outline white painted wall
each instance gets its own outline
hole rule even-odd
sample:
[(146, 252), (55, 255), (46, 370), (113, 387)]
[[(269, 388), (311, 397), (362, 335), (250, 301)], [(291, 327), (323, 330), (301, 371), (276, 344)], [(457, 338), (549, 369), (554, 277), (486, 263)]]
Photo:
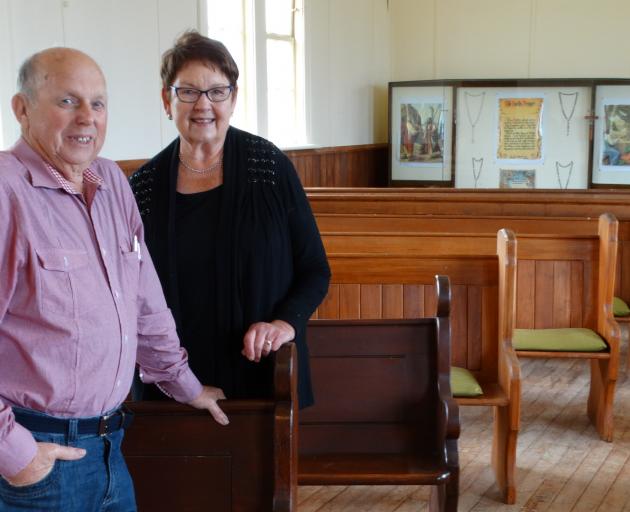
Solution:
[[(630, 54), (623, 42), (630, 18), (629, 0), (408, 0), (306, 0), (306, 26), (308, 129), (311, 144), (322, 146), (361, 144), (387, 141), (387, 82), (392, 81), (443, 78), (630, 77)], [(108, 79), (110, 95), (110, 126), (104, 154), (113, 158), (141, 158), (154, 154), (176, 134), (165, 118), (159, 100), (159, 61), (161, 53), (171, 45), (176, 35), (187, 28), (200, 27), (201, 0), (0, 0), (0, 128), (6, 148), (20, 133), (9, 109), (9, 98), (14, 92), (18, 65), (32, 52), (58, 43), (85, 49), (102, 65)]]
[(175, 132), (165, 118), (160, 103), (159, 61), (161, 53), (170, 46), (178, 33), (189, 27), (197, 27), (197, 0), (158, 1), (154, 0), (0, 0), (0, 18), (8, 27), (7, 31), (2, 30), (0, 88), (4, 147), (10, 146), (19, 136), (19, 128), (12, 115), (8, 102), (16, 88), (15, 81), (19, 66), (26, 57), (43, 48), (57, 45), (79, 48), (94, 57), (101, 66), (107, 79), (109, 96), (109, 124), (107, 138), (102, 154), (115, 159), (140, 158), (154, 154), (175, 136)]
[(457, 78), (507, 78), (630, 77), (630, 52), (622, 40), (630, 20), (630, 1), (622, 0), (389, 0), (391, 30), (391, 81)]
[[(143, 158), (155, 154), (176, 135), (172, 123), (166, 120), (160, 102), (159, 62), (162, 52), (171, 46), (177, 34), (188, 28), (204, 29), (200, 17), (202, 0), (0, 0), (0, 112), (3, 147), (9, 147), (19, 136), (19, 130), (10, 110), (9, 100), (14, 93), (18, 67), (25, 58), (37, 50), (54, 45), (72, 46), (85, 51), (96, 59), (104, 70), (108, 82), (110, 112), (108, 135), (102, 154), (115, 159)], [(321, 146), (358, 144), (386, 140), (387, 83), (389, 78), (388, 20), (385, 0), (307, 0), (307, 51), (310, 57), (308, 92), (312, 106), (309, 124), (310, 142)]]
[(387, 83), (389, 79), (389, 20), (386, 0), (305, 0), (307, 82), (307, 102), (310, 106), (310, 142), (319, 146), (337, 146), (387, 141)]

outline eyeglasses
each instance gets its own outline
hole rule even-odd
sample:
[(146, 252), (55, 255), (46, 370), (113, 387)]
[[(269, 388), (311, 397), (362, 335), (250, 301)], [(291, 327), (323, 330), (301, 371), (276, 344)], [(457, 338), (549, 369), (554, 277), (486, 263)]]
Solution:
[(234, 88), (233, 84), (225, 86), (214, 87), (207, 90), (200, 90), (195, 88), (170, 86), (170, 89), (174, 90), (177, 97), (180, 101), (187, 103), (193, 103), (197, 102), (202, 94), (205, 94), (211, 102), (221, 102), (227, 100)]

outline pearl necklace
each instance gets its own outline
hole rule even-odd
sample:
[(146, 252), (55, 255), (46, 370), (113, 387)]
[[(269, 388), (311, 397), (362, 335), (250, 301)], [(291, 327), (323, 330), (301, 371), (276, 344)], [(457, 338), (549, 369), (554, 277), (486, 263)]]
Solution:
[(179, 160), (183, 167), (190, 171), (201, 174), (207, 173), (212, 171), (222, 166), (223, 158), (223, 153), (216, 162), (212, 164), (208, 167), (203, 169), (197, 169), (189, 165), (182, 157), (181, 150), (179, 156)]

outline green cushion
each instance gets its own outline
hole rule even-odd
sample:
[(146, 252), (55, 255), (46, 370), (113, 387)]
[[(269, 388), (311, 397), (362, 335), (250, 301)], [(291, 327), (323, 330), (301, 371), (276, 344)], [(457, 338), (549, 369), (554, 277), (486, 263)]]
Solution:
[(613, 297), (613, 312), (614, 316), (619, 316), (621, 317), (630, 315), (630, 309), (625, 301), (618, 297)]
[(596, 333), (590, 329), (582, 328), (560, 328), (558, 329), (514, 329), (513, 343), (516, 350), (546, 351), (589, 352), (596, 352), (604, 350), (608, 347), (603, 339)]
[(467, 369), (456, 367), (451, 367), (450, 378), (451, 388), (453, 396), (466, 397), (475, 397), (483, 394), (482, 388), (471, 373)]

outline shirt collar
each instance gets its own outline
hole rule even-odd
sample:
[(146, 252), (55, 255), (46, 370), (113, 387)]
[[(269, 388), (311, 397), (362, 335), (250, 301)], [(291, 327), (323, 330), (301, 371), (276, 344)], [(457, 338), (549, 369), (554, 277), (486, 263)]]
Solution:
[[(34, 187), (61, 188), (67, 192), (75, 195), (77, 192), (71, 182), (66, 179), (62, 174), (46, 161), (21, 137), (20, 140), (11, 148), (11, 152), (23, 163), (29, 173), (31, 178), (31, 182)], [(86, 182), (95, 184), (99, 188), (106, 189), (108, 188), (104, 182), (103, 178), (94, 171), (95, 162), (92, 162), (91, 166), (84, 171), (83, 177)]]

